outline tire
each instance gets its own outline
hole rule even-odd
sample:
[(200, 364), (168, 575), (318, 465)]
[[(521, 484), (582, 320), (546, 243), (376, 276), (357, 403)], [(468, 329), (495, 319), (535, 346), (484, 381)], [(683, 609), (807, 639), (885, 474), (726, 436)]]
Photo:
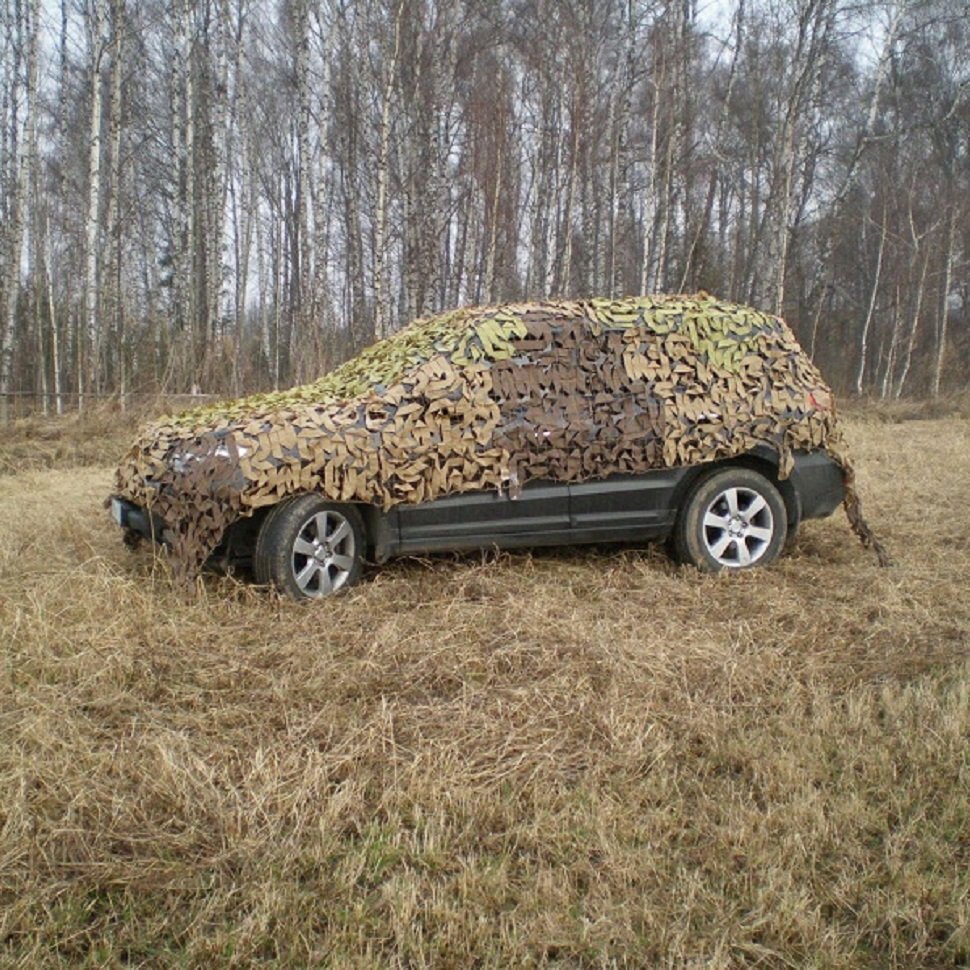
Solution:
[(270, 511), (260, 528), (253, 561), (255, 577), (260, 584), (274, 586), (289, 597), (299, 600), (325, 597), (353, 585), (360, 579), (365, 549), (366, 535), (361, 515), (354, 506), (331, 503), (317, 495), (307, 494), (285, 500)]
[(787, 510), (780, 492), (766, 477), (748, 468), (723, 468), (703, 478), (691, 489), (680, 509), (673, 535), (675, 555), (678, 560), (712, 572), (727, 569), (740, 569), (766, 565), (778, 557), (787, 539)]

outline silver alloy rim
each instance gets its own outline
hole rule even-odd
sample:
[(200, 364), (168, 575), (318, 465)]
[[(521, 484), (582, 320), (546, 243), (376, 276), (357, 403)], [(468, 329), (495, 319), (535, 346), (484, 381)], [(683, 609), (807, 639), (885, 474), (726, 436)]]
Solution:
[(702, 535), (706, 549), (713, 559), (721, 566), (729, 568), (742, 568), (752, 565), (762, 558), (768, 548), (774, 534), (773, 514), (767, 501), (760, 493), (750, 488), (740, 487), (731, 487), (719, 493), (708, 506), (703, 517)]
[(291, 565), (296, 584), (305, 596), (320, 597), (333, 593), (345, 584), (354, 566), (356, 552), (354, 531), (346, 517), (336, 511), (323, 511), (315, 514), (307, 519), (301, 528), (293, 545)]

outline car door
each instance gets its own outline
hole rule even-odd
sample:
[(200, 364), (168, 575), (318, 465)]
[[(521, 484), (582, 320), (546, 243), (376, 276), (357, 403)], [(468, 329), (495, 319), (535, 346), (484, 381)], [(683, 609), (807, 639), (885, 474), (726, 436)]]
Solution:
[[(657, 464), (663, 447), (664, 426), (662, 405), (642, 378), (625, 377), (617, 381), (616, 373), (625, 371), (624, 355), (637, 349), (638, 341), (621, 332), (606, 330), (587, 337), (588, 352), (595, 350), (606, 363), (592, 369), (588, 379), (588, 432), (602, 463), (584, 470), (583, 480), (570, 485), (570, 526), (573, 540), (579, 542), (653, 538), (665, 534), (672, 527), (675, 516), (675, 490), (687, 472), (683, 469), (644, 469)], [(614, 375), (604, 380), (609, 372), (611, 361)], [(620, 470), (625, 465), (639, 470), (633, 471)]]
[(486, 490), (456, 494), (413, 506), (401, 505), (396, 508), (396, 524), (400, 552), (436, 551), (494, 546), (505, 547), (564, 543), (569, 541), (569, 489), (565, 483), (534, 481), (527, 484), (514, 499), (506, 490)]
[(579, 542), (650, 538), (667, 534), (672, 527), (676, 516), (675, 492), (689, 469), (679, 468), (658, 470), (640, 474), (614, 474), (602, 479), (570, 484), (570, 529), (574, 541)]

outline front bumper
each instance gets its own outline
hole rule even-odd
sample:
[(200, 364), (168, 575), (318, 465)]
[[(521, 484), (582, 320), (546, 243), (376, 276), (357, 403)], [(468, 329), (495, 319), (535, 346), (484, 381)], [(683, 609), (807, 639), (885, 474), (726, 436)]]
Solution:
[(109, 500), (109, 508), (112, 519), (128, 534), (132, 533), (155, 542), (168, 544), (171, 540), (172, 534), (161, 517), (119, 496), (112, 496)]

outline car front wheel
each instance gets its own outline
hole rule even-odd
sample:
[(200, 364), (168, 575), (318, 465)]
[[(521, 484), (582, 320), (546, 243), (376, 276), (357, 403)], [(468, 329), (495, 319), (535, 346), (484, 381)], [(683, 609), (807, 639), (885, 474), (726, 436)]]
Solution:
[(708, 571), (746, 568), (768, 564), (778, 556), (784, 545), (787, 533), (786, 505), (777, 488), (764, 476), (748, 468), (725, 468), (703, 479), (690, 491), (678, 517), (674, 534), (674, 547), (678, 559)]
[(352, 506), (331, 503), (316, 495), (302, 495), (284, 501), (271, 510), (260, 528), (254, 556), (254, 571), (258, 583), (274, 586), (294, 599), (322, 598), (352, 585), (360, 578), (365, 547), (365, 532), (360, 513)]

